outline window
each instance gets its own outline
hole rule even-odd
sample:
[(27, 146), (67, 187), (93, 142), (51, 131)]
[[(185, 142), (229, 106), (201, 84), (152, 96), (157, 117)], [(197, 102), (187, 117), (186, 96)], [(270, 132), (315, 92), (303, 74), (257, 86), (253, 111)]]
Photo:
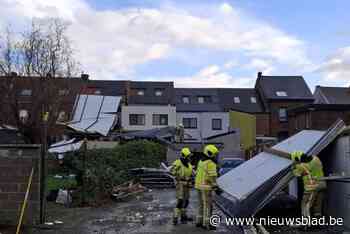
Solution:
[(69, 94), (69, 90), (67, 89), (61, 89), (60, 91), (59, 89), (59, 94), (60, 96), (64, 96)]
[(251, 102), (252, 103), (257, 103), (256, 97), (252, 97), (250, 98)]
[(222, 130), (222, 119), (212, 119), (212, 130)]
[(22, 109), (22, 110), (19, 111), (19, 118), (21, 122), (26, 122), (26, 120), (27, 120), (29, 115), (27, 110)]
[(139, 89), (138, 91), (137, 89), (137, 95), (140, 96), (144, 96), (145, 92), (143, 89)]
[(129, 125), (145, 125), (145, 115), (143, 114), (130, 114), (129, 117)]
[(204, 97), (198, 97), (198, 103), (202, 103), (200, 104), (204, 103)]
[(287, 120), (287, 112), (286, 108), (280, 108), (279, 111), (279, 118), (280, 122), (286, 122)]
[(197, 118), (183, 118), (183, 124), (184, 128), (188, 128), (195, 129), (197, 128)]
[(30, 89), (23, 89), (20, 94), (22, 96), (31, 96), (32, 94), (32, 90)]
[(182, 98), (182, 102), (185, 104), (189, 104), (190, 102), (189, 97), (187, 96), (183, 96)]
[(166, 114), (153, 114), (153, 123), (151, 124), (156, 125), (168, 125), (168, 115)]
[(277, 96), (282, 97), (286, 97), (287, 95), (288, 94), (284, 91), (277, 91), (276, 94)]
[(66, 119), (66, 115), (65, 111), (61, 111), (58, 116), (57, 120), (60, 121), (65, 121)]
[(240, 98), (238, 97), (234, 97), (234, 103), (240, 103)]
[(162, 96), (163, 94), (163, 89), (155, 89), (155, 96)]
[(211, 101), (211, 97), (209, 96), (198, 96), (197, 99), (198, 103), (202, 104), (205, 103), (210, 103)]

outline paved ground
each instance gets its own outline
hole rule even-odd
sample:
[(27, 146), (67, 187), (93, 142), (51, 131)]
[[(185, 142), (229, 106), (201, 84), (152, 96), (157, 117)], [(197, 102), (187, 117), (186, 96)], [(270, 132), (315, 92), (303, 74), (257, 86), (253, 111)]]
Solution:
[[(126, 202), (111, 203), (102, 207), (96, 208), (53, 208), (52, 203), (49, 207), (48, 214), (48, 221), (53, 221), (58, 219), (64, 222), (64, 224), (53, 229), (49, 230), (28, 229), (23, 232), (27, 234), (31, 233), (36, 234), (36, 233), (51, 234), (55, 233), (64, 234), (69, 233), (94, 234), (135, 233), (179, 233), (183, 234), (188, 233), (212, 233), (196, 227), (193, 222), (186, 224), (180, 224), (176, 226), (172, 226), (172, 212), (176, 202), (175, 197), (175, 191), (172, 189), (155, 190), (144, 193), (143, 195)], [(197, 202), (197, 197), (195, 191), (193, 191), (189, 208), (189, 216), (195, 216), (195, 209)], [(220, 226), (214, 233), (222, 233), (227, 232), (226, 226)], [(13, 230), (0, 230), (2, 234), (14, 233)], [(215, 212), (222, 215), (216, 208)]]

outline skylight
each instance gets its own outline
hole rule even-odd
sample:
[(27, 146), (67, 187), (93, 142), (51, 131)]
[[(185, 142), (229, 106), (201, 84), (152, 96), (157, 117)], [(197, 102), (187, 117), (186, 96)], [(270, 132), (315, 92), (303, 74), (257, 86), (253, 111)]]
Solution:
[(276, 94), (277, 96), (282, 97), (286, 97), (287, 95), (286, 91), (277, 91)]
[(240, 98), (238, 97), (234, 97), (234, 103), (240, 103)]
[(252, 103), (257, 103), (256, 97), (252, 97), (250, 98), (251, 102)]

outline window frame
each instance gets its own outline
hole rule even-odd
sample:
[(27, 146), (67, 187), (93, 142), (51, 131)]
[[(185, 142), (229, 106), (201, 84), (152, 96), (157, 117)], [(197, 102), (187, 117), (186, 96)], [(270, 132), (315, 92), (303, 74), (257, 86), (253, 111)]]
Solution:
[(276, 91), (276, 96), (281, 97), (287, 97), (288, 95), (286, 91), (280, 90), (281, 91)]
[[(182, 96), (182, 103), (185, 104), (190, 104), (190, 97), (188, 96)], [(187, 99), (188, 101), (189, 102), (185, 102), (184, 99)]]
[(257, 98), (253, 96), (251, 96), (250, 99), (251, 103), (256, 104), (257, 102)]
[[(288, 118), (287, 109), (286, 107), (280, 107), (278, 110), (278, 118), (281, 123), (286, 122), (288, 122)], [(284, 119), (281, 115), (281, 111), (284, 110), (285, 112), (285, 114)]]
[[(223, 129), (222, 126), (222, 119), (218, 118), (213, 118), (212, 121), (212, 130), (222, 130)], [(220, 127), (218, 128), (214, 128), (214, 122), (216, 121), (220, 121)]]
[(234, 103), (237, 104), (241, 103), (240, 97), (239, 96), (235, 96), (234, 99)]
[[(145, 126), (146, 122), (146, 115), (144, 114), (129, 114), (129, 125), (132, 126)], [(138, 117), (139, 117), (142, 116), (143, 118), (143, 122), (142, 120), (140, 124), (138, 121), (139, 121)], [(136, 122), (138, 123), (133, 123), (132, 117), (135, 117), (136, 115)]]
[[(153, 114), (152, 117), (152, 125), (155, 126), (168, 126), (169, 122), (169, 118), (168, 114)], [(166, 117), (166, 123), (164, 124), (163, 125), (161, 119), (163, 118)], [(156, 117), (160, 118), (157, 121)], [(158, 122), (158, 123), (155, 122), (159, 121)]]
[(28, 96), (26, 97), (32, 96), (32, 89), (22, 89), (20, 93), (20, 96)]
[[(164, 89), (159, 88), (155, 88), (157, 89), (154, 89), (154, 95), (158, 97), (159, 97), (163, 96), (164, 92)], [(159, 93), (160, 93), (160, 95), (156, 94)]]
[[(185, 117), (183, 118), (182, 119), (182, 123), (185, 129), (198, 129), (198, 119), (195, 117)], [(189, 125), (186, 124), (186, 121), (189, 121)], [(191, 124), (194, 123), (193, 125)], [(192, 122), (193, 121), (195, 122)]]

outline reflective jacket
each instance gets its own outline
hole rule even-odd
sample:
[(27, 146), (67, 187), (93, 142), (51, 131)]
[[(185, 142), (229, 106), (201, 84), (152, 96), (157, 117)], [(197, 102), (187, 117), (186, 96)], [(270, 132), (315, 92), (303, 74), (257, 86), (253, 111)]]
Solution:
[(188, 165), (187, 167), (182, 163), (180, 159), (178, 159), (174, 161), (170, 170), (171, 174), (176, 177), (177, 182), (189, 182), (191, 179), (193, 168), (193, 167), (190, 163), (186, 164)]
[(216, 188), (217, 186), (216, 182), (217, 176), (217, 167), (215, 163), (211, 160), (206, 160), (204, 161), (200, 160), (197, 167), (196, 173), (195, 184), (195, 188), (201, 190), (212, 190)]
[(327, 186), (326, 185), (324, 181), (319, 181), (319, 178), (324, 176), (323, 168), (322, 163), (318, 157), (317, 156), (313, 156), (313, 158), (310, 162), (306, 163), (300, 163), (296, 165), (294, 170), (293, 171), (294, 175), (300, 177), (298, 176), (302, 176), (304, 187), (304, 191), (307, 192), (323, 189)]

